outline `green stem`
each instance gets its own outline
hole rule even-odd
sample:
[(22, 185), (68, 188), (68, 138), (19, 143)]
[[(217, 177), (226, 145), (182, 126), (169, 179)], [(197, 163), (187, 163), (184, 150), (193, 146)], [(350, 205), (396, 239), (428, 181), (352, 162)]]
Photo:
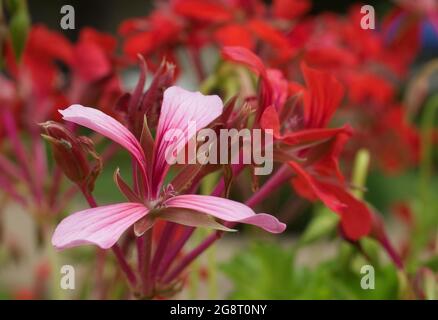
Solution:
[(433, 142), (433, 129), (435, 120), (438, 114), (438, 95), (435, 95), (429, 98), (424, 108), (424, 113), (421, 120), (421, 151), (419, 184), (420, 198), (422, 210), (421, 209), (422, 214), (419, 217), (419, 223), (416, 231), (418, 237), (415, 237), (418, 245), (427, 240), (429, 232), (424, 231), (437, 224), (434, 224), (433, 198), (431, 190), (431, 181), (433, 166), (433, 156), (432, 152)]
[(366, 149), (362, 149), (357, 152), (354, 165), (352, 181), (353, 185), (356, 188), (352, 192), (355, 196), (355, 197), (359, 199), (363, 199), (364, 189), (366, 184), (366, 180), (370, 161), (370, 154)]

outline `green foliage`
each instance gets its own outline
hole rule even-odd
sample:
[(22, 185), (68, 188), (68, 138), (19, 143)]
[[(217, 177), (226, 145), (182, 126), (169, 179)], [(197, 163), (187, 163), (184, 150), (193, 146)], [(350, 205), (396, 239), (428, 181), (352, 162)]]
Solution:
[(314, 218), (310, 221), (303, 234), (300, 238), (300, 245), (308, 244), (325, 236), (332, 233), (336, 228), (339, 222), (339, 216), (335, 213), (325, 207), (320, 207), (319, 210), (316, 210)]
[(10, 0), (6, 2), (9, 11), (10, 19), (8, 27), (14, 53), (18, 61), (20, 59), (24, 50), (28, 33), (30, 28), (31, 23), (27, 8), (27, 4), (25, 0)]
[(438, 255), (437, 255), (427, 260), (424, 264), (424, 266), (430, 269), (434, 272), (438, 273)]
[(106, 162), (104, 168), (101, 173), (98, 177), (95, 183), (95, 189), (93, 193), (99, 203), (113, 203), (127, 201), (122, 194), (121, 194), (113, 180), (113, 173), (118, 167), (122, 176), (125, 181), (130, 184), (132, 180), (132, 176), (131, 163), (129, 159), (124, 152), (117, 152), (110, 160)]
[(233, 283), (234, 287), (230, 299), (396, 299), (398, 294), (398, 281), (396, 269), (392, 265), (382, 266), (375, 266), (375, 290), (363, 290), (360, 285), (361, 280), (360, 267), (368, 263), (356, 254), (348, 244), (347, 250), (340, 250), (340, 256), (334, 259), (323, 262), (314, 268), (305, 267), (297, 265), (295, 261), (295, 254), (289, 249), (285, 249), (273, 243), (259, 243), (251, 245), (248, 249), (238, 254), (230, 261), (222, 266), (222, 270)]

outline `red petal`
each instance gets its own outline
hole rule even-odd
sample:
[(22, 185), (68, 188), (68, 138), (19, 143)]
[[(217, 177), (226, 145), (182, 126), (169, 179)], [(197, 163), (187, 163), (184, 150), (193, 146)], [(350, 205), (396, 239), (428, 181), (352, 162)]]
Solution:
[(99, 45), (95, 43), (91, 42), (80, 42), (75, 49), (75, 60), (73, 65), (75, 69), (79, 74), (82, 79), (89, 81), (95, 81), (100, 79), (108, 75), (111, 71), (111, 65), (109, 59), (105, 53)]
[(248, 29), (241, 25), (237, 24), (230, 24), (224, 26), (220, 28), (216, 31), (214, 36), (221, 46), (239, 46), (244, 47), (250, 49), (250, 50), (254, 48), (254, 41), (252, 36)]
[(338, 134), (343, 132), (347, 133), (351, 135), (352, 129), (348, 126), (343, 126), (345, 127), (330, 129), (332, 128), (326, 129), (327, 128), (319, 129), (308, 129), (300, 131), (289, 133), (283, 136), (283, 142), (291, 145), (296, 144), (305, 144), (334, 138)]
[(210, 22), (223, 22), (232, 19), (232, 13), (229, 9), (222, 5), (212, 1), (206, 0), (181, 0), (174, 3), (173, 9), (175, 12), (188, 18), (190, 18)]
[(27, 45), (26, 51), (33, 57), (43, 59), (45, 60), (58, 59), (68, 64), (70, 64), (73, 58), (73, 48), (71, 43), (61, 34), (57, 32), (50, 30), (44, 26), (40, 25), (37, 25), (32, 28)]
[(148, 55), (155, 47), (154, 37), (153, 33), (149, 32), (142, 32), (128, 38), (124, 44), (123, 48), (124, 52), (132, 58), (136, 58), (139, 53), (144, 55)]
[(311, 2), (308, 0), (274, 0), (273, 7), (273, 11), (275, 16), (281, 18), (289, 20), (297, 18), (303, 15), (308, 12), (311, 7)]
[(306, 126), (308, 128), (321, 128), (327, 125), (340, 103), (344, 95), (344, 89), (341, 83), (334, 78), (331, 74), (308, 67), (304, 62), (301, 66), (308, 90), (306, 90), (303, 97), (304, 101), (304, 106)]
[(272, 129), (276, 138), (281, 138), (280, 135), (280, 122), (278, 114), (274, 106), (268, 106), (270, 107), (266, 108), (261, 117), (260, 122), (260, 126), (264, 129)]
[(117, 43), (115, 38), (111, 35), (107, 33), (99, 32), (98, 31), (91, 28), (85, 27), (87, 28), (82, 29), (80, 34), (79, 39), (80, 42), (84, 42), (93, 43), (97, 45), (104, 51), (107, 53), (112, 53), (116, 48)]
[(224, 59), (243, 64), (259, 75), (266, 78), (266, 70), (264, 65), (261, 59), (255, 54), (251, 51), (245, 48), (237, 46), (229, 46), (222, 49), (222, 55)]
[(254, 19), (248, 23), (248, 27), (262, 40), (269, 44), (273, 47), (278, 51), (279, 58), (282, 60), (291, 58), (294, 54), (294, 51), (289, 43), (288, 39), (280, 32), (269, 24), (263, 21), (258, 19)]
[(297, 174), (293, 185), (299, 188), (295, 190), (301, 195), (309, 199), (316, 196), (329, 208), (340, 215), (341, 221), (341, 226), (346, 237), (351, 240), (356, 240), (366, 235), (371, 231), (372, 221), (371, 213), (366, 205), (357, 199), (346, 190), (338, 186), (317, 180), (305, 171), (301, 166), (294, 162), (288, 162)]

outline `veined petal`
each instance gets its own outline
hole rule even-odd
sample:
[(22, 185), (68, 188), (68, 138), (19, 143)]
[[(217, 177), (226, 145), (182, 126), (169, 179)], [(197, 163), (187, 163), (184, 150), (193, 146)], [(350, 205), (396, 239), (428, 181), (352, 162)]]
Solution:
[(301, 66), (305, 81), (308, 89), (304, 93), (303, 97), (304, 103), (304, 116), (307, 128), (323, 128), (328, 124), (337, 108), (340, 104), (344, 95), (344, 87), (340, 82), (329, 73), (308, 67), (304, 62)]
[(52, 244), (58, 249), (64, 249), (81, 245), (89, 244), (93, 244), (105, 249), (112, 247), (118, 240), (125, 230), (147, 214), (148, 210), (143, 204), (127, 202), (129, 203), (123, 203), (97, 207), (84, 210), (75, 213), (62, 220), (56, 229), (52, 237)]
[(218, 197), (202, 195), (181, 195), (170, 198), (163, 204), (168, 207), (183, 208), (189, 209), (204, 213), (219, 219), (230, 222), (234, 222), (250, 224), (257, 226), (271, 233), (280, 233), (284, 231), (286, 227), (286, 225), (278, 221), (278, 219), (268, 214), (261, 213), (257, 214), (249, 207), (241, 203), (227, 199)]
[(133, 134), (124, 126), (120, 122), (97, 109), (93, 108), (85, 107), (81, 105), (75, 104), (63, 110), (58, 110), (62, 115), (64, 120), (69, 121), (88, 128), (97, 132), (116, 142), (129, 151), (139, 164), (145, 176), (146, 174), (146, 162), (143, 150), (140, 144)]
[[(154, 162), (154, 176), (153, 180), (158, 186), (165, 175), (168, 165), (166, 159), (166, 155), (171, 154), (175, 154), (182, 150), (186, 144), (194, 135), (199, 130), (207, 126), (215, 119), (222, 114), (223, 108), (223, 104), (220, 98), (216, 95), (205, 96), (199, 92), (191, 92), (176, 86), (174, 86), (165, 90), (157, 129), (155, 157)], [(166, 133), (171, 136), (166, 138)]]

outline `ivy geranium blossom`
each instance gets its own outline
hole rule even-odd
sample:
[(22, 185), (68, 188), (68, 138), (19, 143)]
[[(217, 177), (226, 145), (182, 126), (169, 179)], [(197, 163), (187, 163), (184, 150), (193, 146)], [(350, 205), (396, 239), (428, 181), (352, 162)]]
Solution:
[[(175, 86), (165, 90), (155, 139), (153, 143), (152, 156), (146, 153), (142, 145), (128, 129), (115, 119), (96, 109), (78, 105), (74, 105), (60, 111), (64, 120), (86, 127), (103, 135), (124, 147), (134, 158), (134, 177), (138, 177), (133, 190), (124, 182), (116, 170), (115, 179), (119, 187), (130, 201), (87, 209), (75, 213), (62, 220), (53, 234), (52, 243), (58, 250), (88, 244), (93, 244), (105, 249), (112, 247), (126, 230), (142, 219), (142, 232), (153, 226), (156, 219), (162, 219), (190, 226), (201, 227), (209, 227), (222, 230), (230, 230), (215, 220), (216, 219), (227, 222), (252, 224), (272, 233), (281, 233), (287, 227), (271, 215), (263, 213), (256, 214), (252, 209), (241, 203), (220, 197), (191, 194), (177, 195), (173, 192), (167, 192), (170, 188), (162, 185), (170, 164), (166, 162), (166, 152), (178, 152), (183, 149), (187, 141), (191, 138), (188, 126), (190, 122), (195, 121), (197, 130), (204, 128), (223, 113), (223, 104), (219, 96), (205, 96), (198, 92), (190, 92)], [(164, 138), (166, 131), (179, 129), (180, 134), (171, 143)]]

